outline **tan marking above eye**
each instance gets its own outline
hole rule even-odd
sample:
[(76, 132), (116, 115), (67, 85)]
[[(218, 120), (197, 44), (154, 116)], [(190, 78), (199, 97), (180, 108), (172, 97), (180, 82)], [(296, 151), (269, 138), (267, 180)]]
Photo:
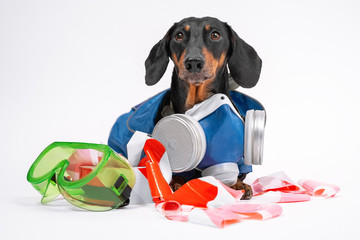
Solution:
[(210, 25), (206, 25), (205, 28), (208, 32), (209, 31), (211, 27)]
[(190, 29), (190, 25), (185, 25), (184, 29), (185, 31), (189, 31)]

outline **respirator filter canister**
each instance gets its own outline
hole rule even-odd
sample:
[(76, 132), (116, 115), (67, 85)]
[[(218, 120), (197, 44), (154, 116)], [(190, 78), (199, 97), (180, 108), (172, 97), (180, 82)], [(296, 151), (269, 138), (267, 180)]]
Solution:
[(183, 114), (173, 114), (162, 119), (157, 123), (153, 131), (152, 136), (163, 144), (166, 149), (169, 158), (172, 171), (176, 173), (189, 171), (195, 168), (201, 161), (205, 155), (206, 147), (206, 141), (205, 134), (199, 122), (190, 116)]
[(248, 110), (246, 114), (245, 125), (244, 148), (244, 163), (248, 165), (261, 165), (263, 161), (263, 156), (264, 136), (264, 132), (266, 120), (266, 114), (264, 110)]

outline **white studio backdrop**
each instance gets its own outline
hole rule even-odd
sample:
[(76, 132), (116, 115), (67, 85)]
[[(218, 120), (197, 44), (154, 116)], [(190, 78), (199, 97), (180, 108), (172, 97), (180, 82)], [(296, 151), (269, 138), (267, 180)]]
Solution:
[[(152, 46), (160, 40), (173, 23), (189, 16), (212, 16), (229, 23), (242, 39), (254, 47), (263, 61), (263, 69), (258, 85), (251, 89), (237, 89), (261, 101), (267, 111), (267, 122), (265, 138), (264, 165), (255, 167), (248, 180), (282, 170), (295, 180), (302, 178), (311, 178), (338, 184), (342, 189), (341, 195), (330, 204), (296, 205), (304, 208), (304, 213), (291, 207), (283, 218), (263, 223), (240, 223), (221, 231), (208, 230), (201, 226), (175, 223), (165, 220), (150, 208), (125, 210), (121, 213), (94, 214), (88, 213), (89, 218), (99, 219), (103, 224), (108, 220), (124, 221), (121, 214), (128, 219), (119, 229), (136, 229), (131, 221), (155, 221), (175, 231), (184, 228), (189, 236), (197, 236), (198, 229), (209, 234), (209, 238), (239, 232), (239, 236), (244, 236), (244, 225), (253, 231), (260, 227), (267, 229), (283, 229), (285, 223), (303, 224), (304, 229), (313, 230), (317, 228), (330, 230), (329, 237), (350, 236), (354, 224), (351, 218), (360, 212), (355, 203), (359, 196), (356, 188), (358, 183), (360, 118), (359, 109), (359, 63), (360, 47), (359, 16), (360, 4), (356, 1), (153, 1), (0, 1), (0, 59), (1, 154), (0, 181), (1, 191), (0, 238), (5, 239), (18, 234), (19, 225), (30, 231), (36, 228), (36, 223), (43, 223), (50, 212), (58, 219), (77, 218), (79, 213), (66, 208), (54, 212), (50, 209), (39, 205), (40, 197), (26, 180), (27, 170), (41, 151), (53, 141), (75, 141), (105, 143), (112, 125), (120, 114), (127, 112), (135, 105), (169, 87), (173, 64), (171, 62), (163, 78), (157, 85), (150, 87), (145, 85), (144, 77), (145, 73), (144, 62)], [(306, 225), (306, 221), (316, 214), (316, 209), (327, 213), (336, 212), (324, 217), (324, 224)], [(342, 213), (340, 226), (347, 227), (343, 230), (334, 229)], [(274, 234), (280, 238), (286, 236), (286, 232)], [(74, 235), (79, 234), (74, 226), (70, 229)], [(143, 226), (145, 230), (151, 232), (151, 228)], [(81, 221), (88, 221), (87, 217), (82, 217)], [(294, 237), (304, 238), (301, 234)]]

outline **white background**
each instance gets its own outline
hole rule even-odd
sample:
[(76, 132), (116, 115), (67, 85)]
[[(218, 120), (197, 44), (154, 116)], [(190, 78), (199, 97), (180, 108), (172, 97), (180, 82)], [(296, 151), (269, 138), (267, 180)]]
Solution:
[[(17, 239), (22, 236), (32, 239), (94, 239), (130, 239), (135, 236), (152, 239), (168, 237), (172, 239), (311, 239), (318, 237), (325, 239), (354, 239), (358, 237), (359, 215), (359, 106), (360, 4), (356, 1), (209, 1), (49, 1), (0, 1), (0, 103), (1, 111), (0, 138), (1, 154), (0, 177), (0, 239)], [(163, 79), (155, 86), (149, 87), (144, 84), (144, 62), (152, 46), (163, 36), (173, 23), (189, 16), (213, 16), (229, 23), (242, 38), (256, 49), (263, 61), (262, 73), (258, 85), (252, 89), (237, 89), (260, 100), (266, 108), (268, 116), (266, 130), (264, 164), (247, 177), (249, 182), (260, 176), (282, 170), (294, 180), (310, 178), (337, 184), (342, 188), (337, 198), (294, 204), (283, 204), (284, 212), (281, 217), (263, 222), (252, 221), (239, 223), (223, 229), (169, 221), (157, 213), (152, 205), (98, 213), (82, 211), (59, 199), (45, 207), (40, 204), (40, 196), (26, 180), (27, 170), (41, 151), (53, 141), (76, 141), (106, 143), (112, 125), (120, 114), (128, 111), (134, 105), (170, 86), (171, 64)]]

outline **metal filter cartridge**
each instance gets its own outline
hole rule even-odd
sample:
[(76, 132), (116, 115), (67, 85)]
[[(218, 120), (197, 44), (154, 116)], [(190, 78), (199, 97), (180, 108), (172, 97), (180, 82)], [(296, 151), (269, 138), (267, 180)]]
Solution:
[(157, 123), (153, 131), (152, 136), (163, 144), (167, 152), (169, 159), (172, 171), (176, 173), (189, 171), (195, 168), (201, 161), (205, 155), (206, 147), (206, 141), (205, 134), (200, 124), (193, 117), (183, 114), (174, 114), (163, 118)]
[(266, 114), (264, 110), (248, 110), (246, 114), (245, 123), (244, 149), (244, 160), (245, 164), (250, 165), (261, 165), (263, 161), (263, 154), (264, 136), (264, 132), (266, 120)]

